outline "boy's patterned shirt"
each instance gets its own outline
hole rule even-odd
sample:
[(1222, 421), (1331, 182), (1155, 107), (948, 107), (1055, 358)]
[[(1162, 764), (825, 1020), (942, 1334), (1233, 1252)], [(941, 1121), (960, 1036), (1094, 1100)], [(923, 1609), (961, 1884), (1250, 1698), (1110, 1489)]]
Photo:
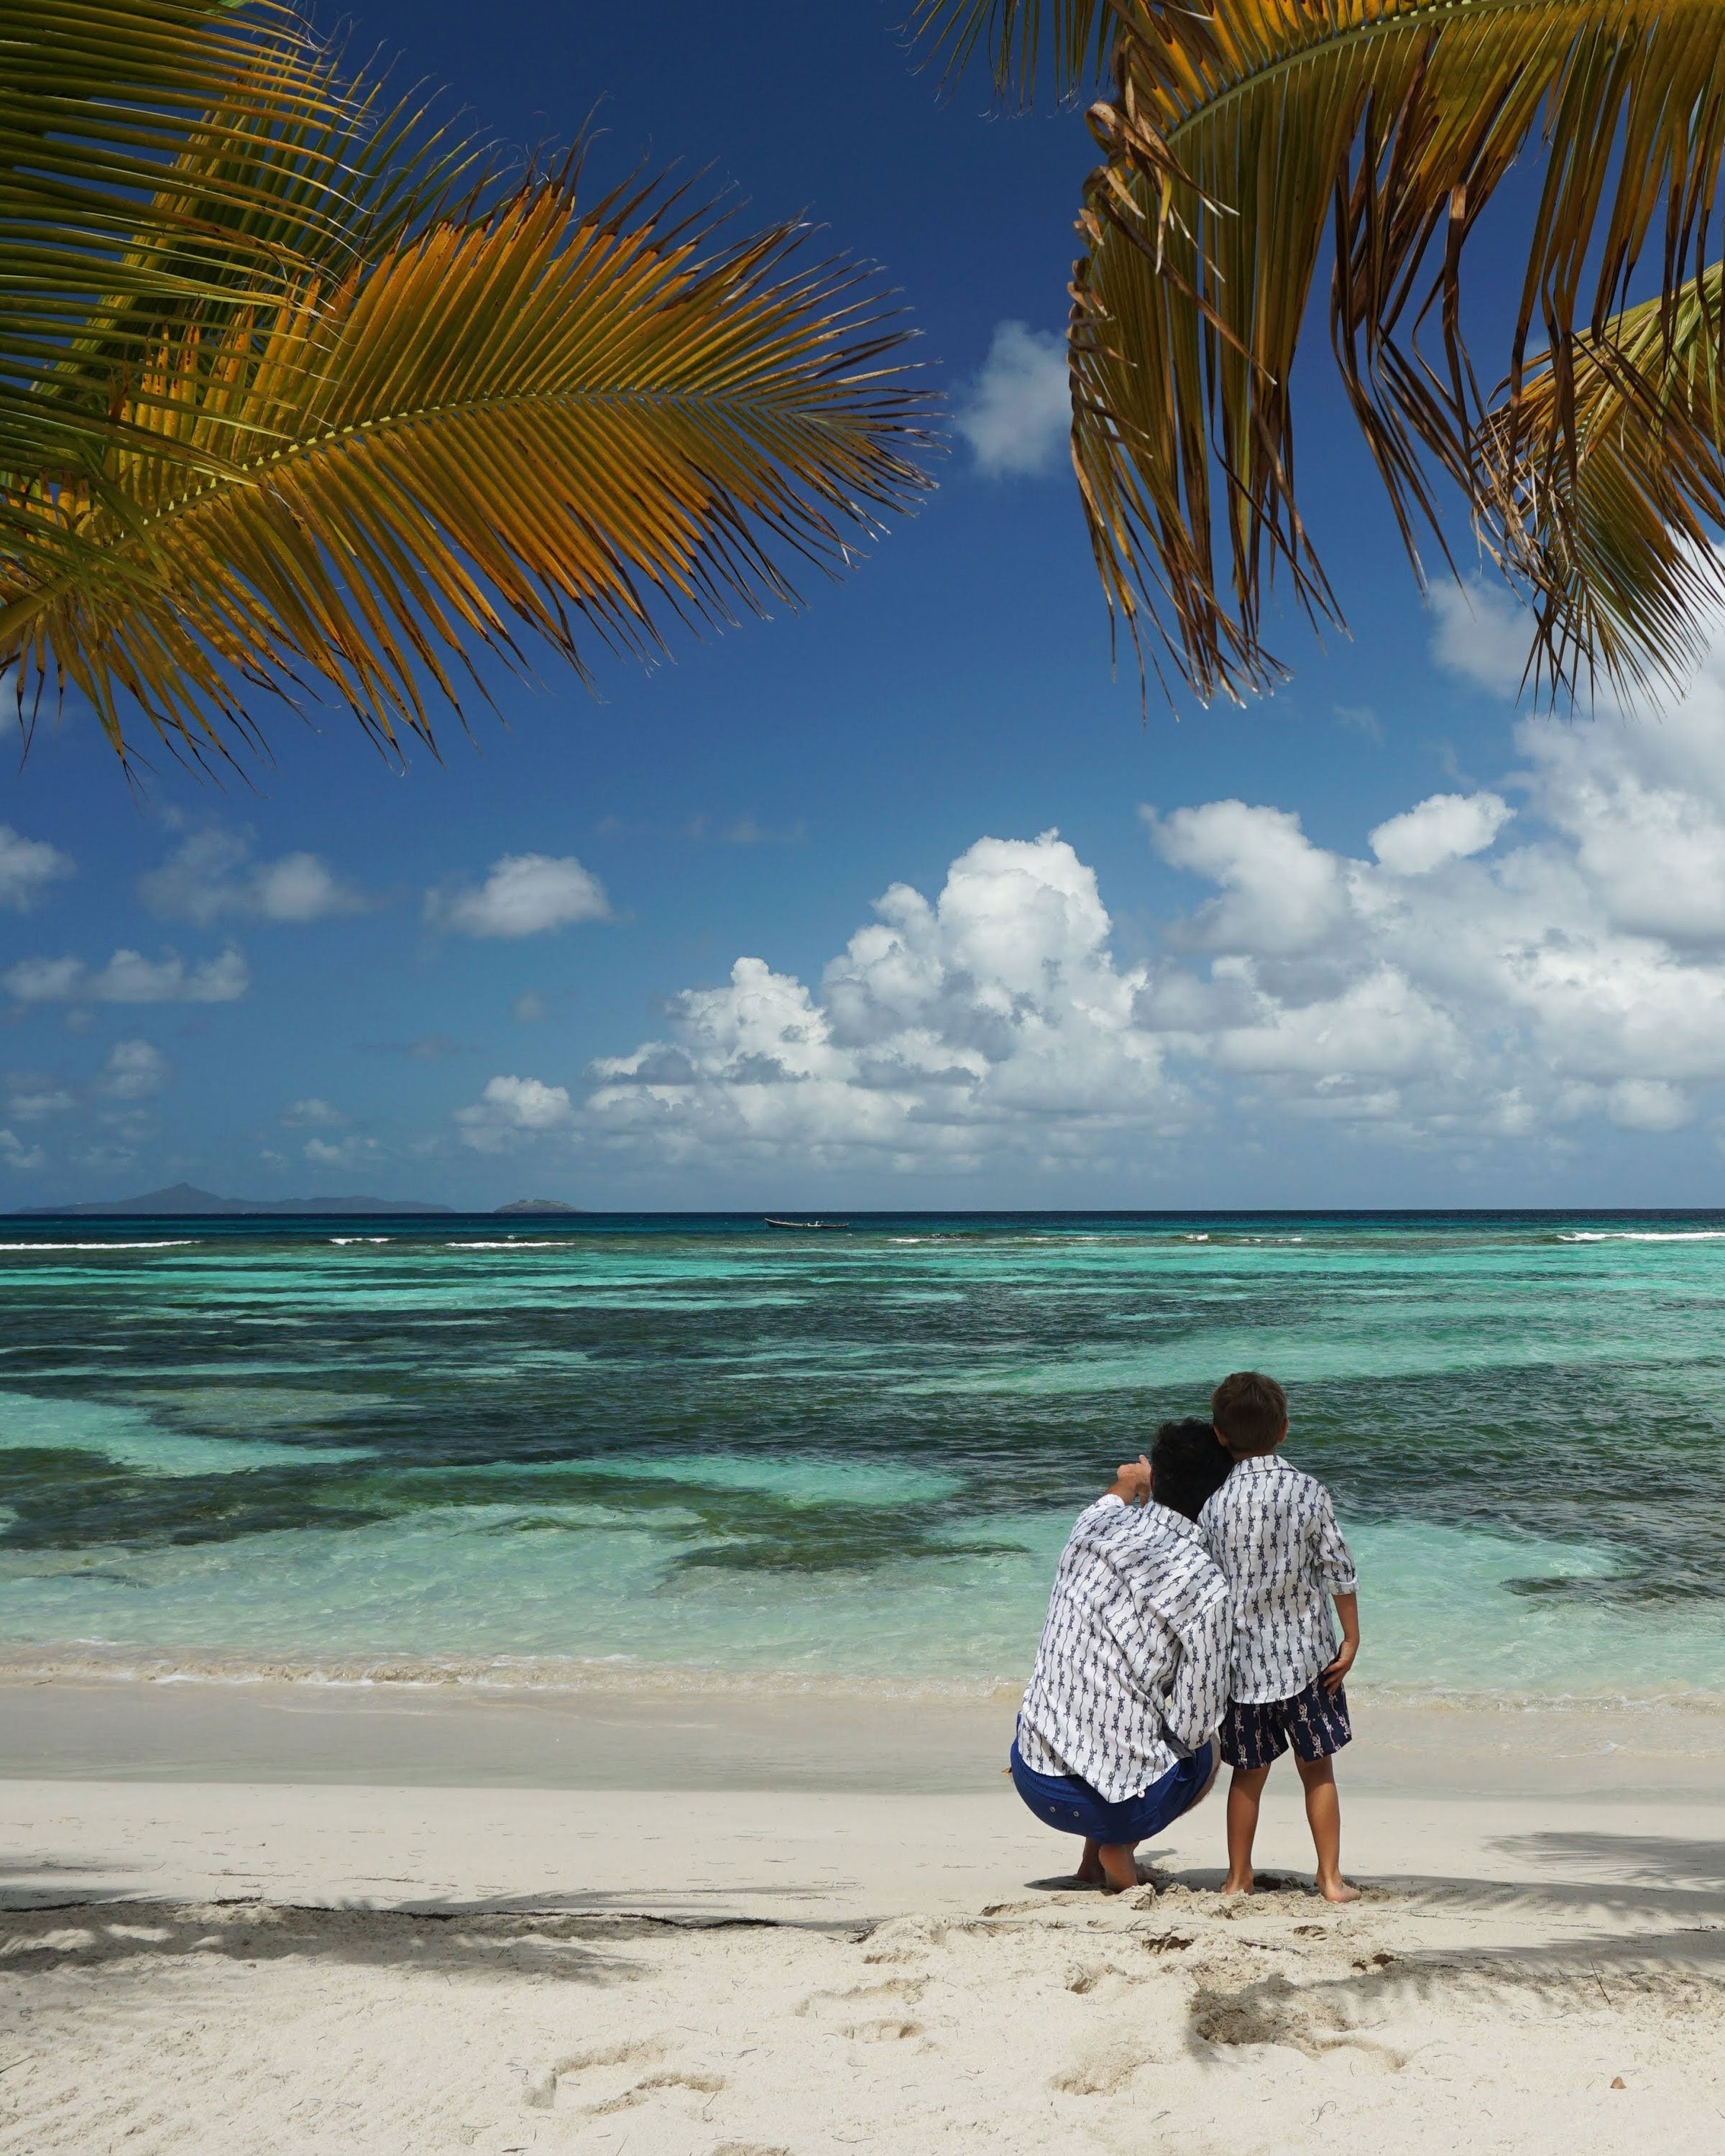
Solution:
[(1330, 1597), (1357, 1591), (1357, 1573), (1325, 1486), (1270, 1454), (1240, 1460), (1199, 1514), (1199, 1525), (1211, 1556), (1228, 1581), (1233, 1594), (1233, 1699), (1252, 1704), (1292, 1698), (1312, 1682), (1338, 1651)]
[(1062, 1553), (1034, 1672), (1019, 1712), (1019, 1745), (1024, 1761), (1036, 1772), (1079, 1776), (1110, 1802), (1120, 1802), (1142, 1793), (1213, 1735), (1226, 1703), (1229, 1681), (1230, 1594), (1193, 1522), (1158, 1503), (1132, 1508), (1111, 1495), (1081, 1513)]

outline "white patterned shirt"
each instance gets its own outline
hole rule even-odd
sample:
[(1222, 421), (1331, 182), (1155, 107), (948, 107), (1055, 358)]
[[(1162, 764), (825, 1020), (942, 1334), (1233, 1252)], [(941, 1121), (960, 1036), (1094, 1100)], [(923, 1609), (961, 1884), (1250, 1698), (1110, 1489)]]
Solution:
[(1020, 1710), (1018, 1745), (1026, 1764), (1038, 1773), (1077, 1775), (1111, 1803), (1137, 1796), (1195, 1751), (1216, 1730), (1227, 1701), (1230, 1598), (1194, 1522), (1155, 1502), (1138, 1509), (1110, 1494), (1081, 1513), (1062, 1553), (1032, 1677)]
[(1354, 1563), (1338, 1528), (1330, 1494), (1322, 1483), (1272, 1454), (1240, 1459), (1199, 1514), (1199, 1525), (1213, 1559), (1229, 1581), (1233, 1597), (1232, 1698), (1248, 1704), (1290, 1699), (1306, 1689), (1335, 1657), (1338, 1647), (1330, 1598), (1358, 1590)]

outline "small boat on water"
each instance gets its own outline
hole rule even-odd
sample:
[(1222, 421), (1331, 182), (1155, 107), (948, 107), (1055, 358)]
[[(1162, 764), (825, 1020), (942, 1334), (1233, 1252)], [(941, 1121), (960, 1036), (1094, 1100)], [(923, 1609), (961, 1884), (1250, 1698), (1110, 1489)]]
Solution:
[(850, 1224), (847, 1222), (819, 1219), (795, 1219), (763, 1216), (768, 1227), (779, 1229), (805, 1232), (849, 1231)]

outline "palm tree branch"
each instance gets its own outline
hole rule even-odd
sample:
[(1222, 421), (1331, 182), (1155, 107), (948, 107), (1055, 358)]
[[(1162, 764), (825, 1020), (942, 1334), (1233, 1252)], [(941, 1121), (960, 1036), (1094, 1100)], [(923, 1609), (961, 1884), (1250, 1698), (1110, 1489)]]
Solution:
[[(1509, 398), (1518, 398), (1533, 326), (1543, 329), (1560, 437), (1567, 430), (1577, 342), (1611, 317), (1665, 204), (1660, 324), (1686, 261), (1706, 238), (1725, 146), (1725, 69), (1712, 0), (1236, 0), (1212, 16), (1124, 8), (1114, 96), (1091, 116), (1109, 160), (1085, 191), (1090, 254), (1074, 280), (1075, 448), (1107, 593), (1138, 632), (1129, 593), (1169, 604), (1172, 643), (1201, 693), (1262, 686), (1272, 669), (1258, 632), (1266, 563), (1291, 567), (1299, 601), (1321, 617), (1334, 611), (1296, 505), (1290, 373), (1327, 228), (1336, 228), (1332, 330), (1350, 397), (1417, 568), (1416, 525), (1443, 535), (1425, 461), (1462, 488), (1477, 515), (1472, 438), (1486, 416), (1461, 329), (1464, 246), (1506, 172), (1543, 124), (1548, 142), (1546, 175), (1508, 357)], [(1207, 526), (1220, 518), (1232, 602), (1215, 587)], [(1419, 326), (1435, 309), (1443, 357), (1420, 357)], [(1397, 325), (1410, 315), (1416, 341), (1404, 350)], [(1442, 259), (1434, 273), (1420, 268), (1440, 237)]]
[[(20, 680), (63, 672), (116, 726), (122, 690), (168, 735), (210, 744), (234, 710), (223, 670), (277, 686), (321, 681), (388, 742), (402, 726), (431, 737), (420, 675), (460, 708), (453, 675), (480, 645), (523, 664), (511, 619), (585, 669), (578, 619), (602, 640), (647, 655), (663, 644), (663, 613), (706, 624), (796, 596), (781, 558), (788, 552), (831, 570), (922, 487), (925, 403), (897, 361), (904, 334), (856, 270), (803, 264), (793, 230), (715, 249), (713, 221), (672, 228), (635, 194), (579, 212), (565, 188), (538, 180), (488, 212), (440, 221), (330, 291), (316, 283), (271, 310), (240, 311), (200, 340), (177, 340), (148, 384), (149, 422), (195, 453), (222, 442), (219, 465), (116, 459), (131, 512), (106, 534), (113, 573), (94, 586), (85, 568), (0, 587), (0, 654), (20, 660)], [(141, 549), (160, 564), (160, 591), (123, 586), (123, 562)]]

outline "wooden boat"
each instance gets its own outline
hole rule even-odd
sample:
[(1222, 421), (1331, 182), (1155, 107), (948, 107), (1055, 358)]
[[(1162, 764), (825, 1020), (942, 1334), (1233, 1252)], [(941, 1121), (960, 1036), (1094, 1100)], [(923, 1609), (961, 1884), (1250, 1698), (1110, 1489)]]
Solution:
[(774, 1229), (803, 1232), (849, 1231), (850, 1223), (819, 1219), (794, 1219), (763, 1216), (767, 1225)]

